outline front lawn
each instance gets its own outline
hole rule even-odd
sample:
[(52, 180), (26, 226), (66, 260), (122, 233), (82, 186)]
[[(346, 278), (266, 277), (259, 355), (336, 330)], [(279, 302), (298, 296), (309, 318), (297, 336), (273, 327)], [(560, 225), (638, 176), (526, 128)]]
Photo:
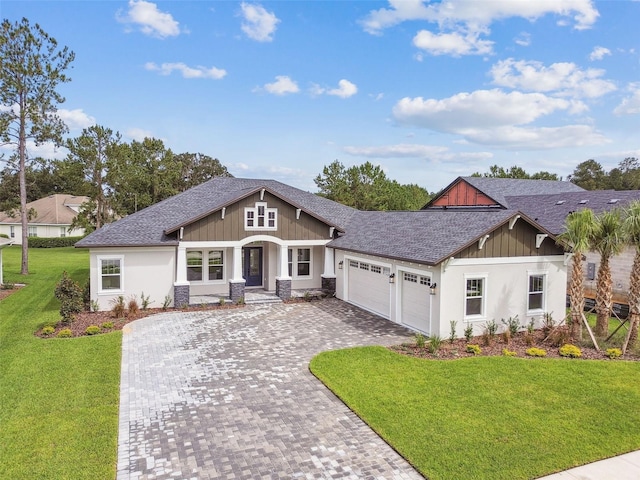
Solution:
[(32, 335), (44, 322), (59, 320), (59, 304), (52, 293), (64, 269), (82, 285), (88, 277), (88, 251), (70, 248), (30, 249), (30, 276), (20, 276), (20, 246), (3, 249), (5, 283), (26, 283), (27, 285), (0, 302), (0, 479), (113, 479), (116, 471), (121, 333), (116, 332), (98, 336), (73, 339), (41, 339)]
[(354, 411), (424, 475), (430, 479), (526, 479), (540, 476), (640, 448), (640, 362), (493, 357), (471, 358), (456, 360), (426, 360), (400, 355), (381, 347), (365, 347), (321, 353), (312, 360), (310, 370)]

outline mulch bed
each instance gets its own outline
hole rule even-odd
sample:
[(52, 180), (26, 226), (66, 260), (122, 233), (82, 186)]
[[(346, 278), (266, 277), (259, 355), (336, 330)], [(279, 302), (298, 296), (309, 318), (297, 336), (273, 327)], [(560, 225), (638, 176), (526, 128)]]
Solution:
[(0, 301), (12, 294), (18, 291), (24, 285), (20, 284), (12, 284), (12, 288), (6, 288), (6, 286), (2, 286), (2, 288), (0, 288)]
[[(389, 348), (394, 351), (401, 354), (421, 358), (447, 360), (479, 356), (502, 356), (504, 348), (515, 353), (517, 357), (526, 358), (536, 358), (527, 355), (526, 350), (532, 347), (540, 348), (546, 350), (546, 358), (564, 358), (559, 353), (559, 347), (566, 343), (566, 326), (555, 329), (550, 338), (546, 339), (548, 333), (543, 330), (534, 331), (529, 341), (526, 332), (521, 332), (506, 341), (502, 334), (497, 334), (487, 343), (487, 339), (480, 336), (471, 338), (469, 342), (464, 339), (457, 339), (451, 342), (447, 339), (442, 340), (440, 348), (434, 353), (430, 353), (428, 349), (428, 339), (426, 347), (418, 348), (414, 343), (407, 343)], [(606, 350), (609, 346), (600, 345), (601, 351), (598, 351), (590, 345), (579, 345), (582, 355), (579, 359), (585, 359), (610, 360), (606, 355)], [(629, 349), (625, 355), (619, 359), (625, 360), (640, 361), (640, 356), (637, 352), (633, 352)], [(466, 351), (468, 343), (478, 345), (481, 349), (481, 353), (477, 356)], [(559, 339), (564, 341), (557, 343)]]

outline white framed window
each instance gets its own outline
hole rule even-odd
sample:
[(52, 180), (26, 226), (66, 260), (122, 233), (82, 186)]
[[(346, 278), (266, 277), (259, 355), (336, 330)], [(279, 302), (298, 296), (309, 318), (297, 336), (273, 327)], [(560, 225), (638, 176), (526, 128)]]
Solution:
[(15, 238), (15, 226), (10, 226), (10, 238)]
[(62, 238), (66, 237), (66, 228), (64, 227), (60, 227), (60, 237)]
[(288, 250), (288, 266), (289, 276), (295, 278), (307, 278), (312, 276), (312, 261), (311, 248), (293, 248)]
[(481, 318), (485, 316), (486, 292), (486, 276), (471, 276), (469, 277), (465, 277), (465, 317), (470, 318)]
[(98, 257), (97, 259), (99, 272), (99, 285), (98, 287), (99, 293), (122, 293), (124, 290), (123, 267), (124, 261), (124, 257), (120, 256), (110, 256), (108, 257)]
[(203, 281), (203, 251), (187, 251), (187, 281)]
[(256, 202), (254, 207), (245, 207), (245, 230), (277, 230), (277, 208), (269, 208), (266, 202)]
[(225, 277), (224, 250), (189, 250), (186, 252), (187, 258), (187, 280), (191, 282), (209, 282), (224, 281)]
[(224, 278), (224, 252), (221, 250), (208, 251), (208, 281), (223, 280)]
[(546, 275), (543, 273), (532, 273), (528, 275), (528, 296), (527, 307), (528, 311), (545, 311), (545, 293)]
[(350, 260), (349, 262), (349, 266), (352, 267), (357, 268), (359, 267), (359, 263), (358, 261)]
[(383, 268), (377, 265), (371, 265), (370, 270), (373, 273), (381, 274)]
[(28, 226), (28, 237), (37, 237), (38, 235), (37, 230), (37, 226)]

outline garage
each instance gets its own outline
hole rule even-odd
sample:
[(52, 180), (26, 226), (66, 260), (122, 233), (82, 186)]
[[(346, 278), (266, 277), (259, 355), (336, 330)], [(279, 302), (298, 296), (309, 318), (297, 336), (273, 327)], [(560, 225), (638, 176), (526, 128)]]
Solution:
[(408, 272), (400, 272), (401, 284), (401, 321), (406, 325), (427, 334), (431, 333), (430, 317), (431, 305), (431, 297), (429, 288), (431, 284), (430, 277)]
[(360, 307), (382, 316), (386, 318), (390, 318), (390, 305), (389, 268), (367, 262), (352, 260), (348, 260), (348, 301)]

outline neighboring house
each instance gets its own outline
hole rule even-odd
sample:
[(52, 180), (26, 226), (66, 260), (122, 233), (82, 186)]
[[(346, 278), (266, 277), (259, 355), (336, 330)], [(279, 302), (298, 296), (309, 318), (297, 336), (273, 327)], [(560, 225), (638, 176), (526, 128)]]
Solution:
[[(28, 237), (56, 237), (79, 236), (84, 235), (84, 229), (74, 229), (70, 233), (69, 229), (82, 204), (90, 199), (85, 196), (78, 196), (63, 194), (55, 194), (27, 203), (27, 211), (35, 212), (28, 222)], [(22, 229), (19, 211), (10, 212), (0, 212), (0, 233), (5, 234), (17, 244), (22, 245)]]
[(2, 253), (2, 249), (9, 246), (13, 244), (13, 240), (0, 237), (0, 286), (3, 285), (3, 266)]
[[(167, 297), (176, 307), (190, 302), (190, 296), (223, 295), (237, 302), (250, 289), (266, 289), (288, 299), (292, 289), (323, 288), (339, 298), (426, 334), (450, 335), (450, 321), (456, 321), (458, 337), (470, 323), (478, 334), (486, 321), (518, 316), (523, 324), (532, 319), (539, 323), (547, 311), (558, 317), (564, 314), (566, 271), (564, 250), (556, 244), (554, 234), (522, 212), (496, 204), (440, 207), (435, 200), (430, 208), (415, 212), (362, 212), (272, 180), (216, 178), (97, 230), (75, 245), (90, 250), (91, 297), (105, 310), (116, 297), (148, 296), (158, 305)], [(477, 198), (488, 195), (475, 187)]]

